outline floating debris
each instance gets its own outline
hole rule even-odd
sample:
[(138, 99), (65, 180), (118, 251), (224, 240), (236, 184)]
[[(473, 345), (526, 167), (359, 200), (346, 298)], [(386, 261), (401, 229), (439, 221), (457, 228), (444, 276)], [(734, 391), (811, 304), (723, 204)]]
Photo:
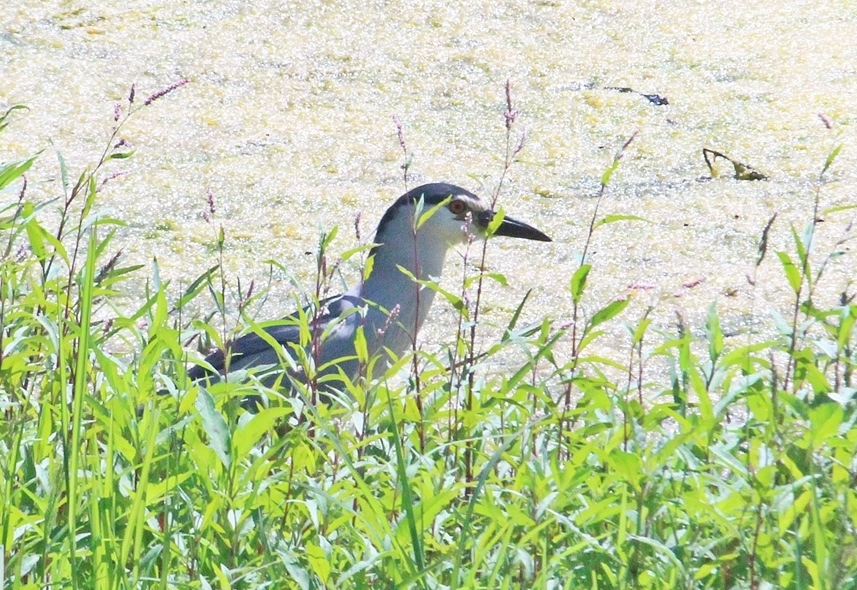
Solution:
[(604, 87), (608, 90), (613, 90), (624, 93), (632, 93), (637, 94), (647, 99), (652, 104), (659, 106), (669, 105), (669, 102), (667, 98), (656, 94), (647, 94), (640, 92), (628, 87)]
[(707, 148), (703, 148), (702, 153), (711, 175), (711, 179), (719, 176), (715, 170), (713, 165), (717, 158), (721, 158), (730, 162), (734, 168), (734, 178), (737, 180), (768, 180), (767, 176), (761, 172), (750, 166), (737, 161), (722, 153)]

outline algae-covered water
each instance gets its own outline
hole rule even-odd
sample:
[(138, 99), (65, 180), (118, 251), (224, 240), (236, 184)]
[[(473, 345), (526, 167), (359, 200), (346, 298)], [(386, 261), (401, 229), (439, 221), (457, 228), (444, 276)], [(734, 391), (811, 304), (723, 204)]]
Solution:
[[(120, 135), (137, 149), (133, 159), (112, 163), (107, 172), (126, 172), (107, 184), (98, 207), (128, 224), (118, 237), (126, 263), (158, 261), (161, 277), (186, 284), (215, 262), (216, 227), (225, 227), (227, 279), (264, 284), (269, 274), (265, 261), (273, 258), (308, 286), (314, 273), (313, 252), (319, 227), (340, 226), (334, 253), (356, 245), (353, 224), (359, 211), (364, 241), (389, 203), (404, 190), (402, 154), (393, 117), (401, 121), (412, 162), (410, 183), (447, 180), (490, 195), (502, 171), (505, 145), (505, 83), (509, 79), (517, 115), (512, 141), (526, 133), (524, 149), (505, 180), (500, 202), (509, 214), (532, 223), (554, 237), (552, 245), (498, 239), (489, 250), (489, 267), (506, 275), (510, 286), (492, 285), (483, 296), (489, 321), (502, 325), (528, 288), (534, 289), (525, 319), (549, 316), (565, 322), (572, 311), (567, 287), (584, 243), (602, 175), (623, 143), (635, 133), (600, 205), (599, 215), (640, 216), (646, 221), (623, 221), (599, 227), (593, 238), (588, 313), (616, 297), (635, 297), (625, 319), (632, 324), (651, 303), (656, 327), (669, 329), (679, 310), (697, 330), (711, 302), (717, 301), (727, 333), (737, 336), (768, 328), (770, 308), (788, 309), (788, 286), (773, 251), (791, 248), (791, 223), (800, 231), (812, 218), (820, 169), (836, 144), (844, 146), (820, 191), (821, 211), (857, 203), (857, 4), (848, 1), (724, 2), (599, 1), (377, 2), (200, 0), (131, 2), (12, 0), (4, 5), (0, 34), (0, 106), (28, 105), (0, 135), (0, 159), (7, 160), (46, 150), (28, 176), (27, 199), (41, 200), (61, 194), (55, 146), (75, 172), (98, 159), (112, 128), (115, 104), (125, 101), (133, 83), (139, 100), (183, 78), (190, 82), (134, 115)], [(719, 150), (767, 174), (768, 181), (738, 181), (726, 175), (709, 181), (701, 149)], [(847, 240), (816, 291), (820, 303), (832, 304), (853, 277), (854, 257)], [(821, 214), (817, 261), (844, 235), (854, 211)], [(276, 316), (292, 307), (292, 284), (278, 271), (261, 317)], [(442, 340), (454, 326), (449, 308), (438, 304), (427, 342)], [(754, 271), (761, 230), (776, 211), (768, 258)], [(453, 260), (444, 282), (451, 287), (461, 275), (460, 261)], [(209, 192), (217, 206), (213, 223), (203, 219)], [(618, 326), (609, 347), (628, 347), (627, 337)], [(345, 280), (354, 278), (354, 262), (345, 265)]]

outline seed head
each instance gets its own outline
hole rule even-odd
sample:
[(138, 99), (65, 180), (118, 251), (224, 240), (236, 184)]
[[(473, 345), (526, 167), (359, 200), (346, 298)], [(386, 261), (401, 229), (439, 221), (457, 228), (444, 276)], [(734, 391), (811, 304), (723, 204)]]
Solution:
[(144, 105), (148, 106), (150, 104), (189, 82), (190, 81), (186, 78), (174, 83), (167, 87), (157, 91), (151, 95), (144, 101)]

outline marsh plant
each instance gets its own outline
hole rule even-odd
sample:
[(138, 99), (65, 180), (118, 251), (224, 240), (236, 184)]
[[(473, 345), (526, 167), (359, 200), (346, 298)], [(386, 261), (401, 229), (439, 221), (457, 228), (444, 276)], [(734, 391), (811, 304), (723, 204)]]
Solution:
[[(60, 158), (62, 192), (49, 202), (30, 202), (25, 175), (45, 154), (0, 165), (0, 249), (0, 579), (4, 588), (781, 588), (857, 588), (857, 477), (854, 387), (856, 305), (849, 290), (834, 307), (820, 306), (815, 295), (829, 262), (843, 253), (851, 227), (831, 252), (817, 252), (818, 218), (849, 214), (847, 208), (823, 211), (824, 181), (839, 150), (835, 148), (823, 166), (806, 228), (792, 230), (792, 249), (768, 253), (770, 224), (761, 219), (757, 265), (777, 262), (794, 297), (789, 309), (773, 310), (775, 338), (728, 345), (714, 304), (700, 330), (680, 320), (672, 333), (652, 330), (649, 312), (630, 318), (627, 299), (593, 302), (589, 288), (599, 269), (587, 253), (591, 236), (636, 219), (600, 213), (609, 199), (610, 184), (633, 135), (606, 169), (580, 256), (565, 278), (572, 319), (562, 325), (548, 317), (523, 325), (534, 314), (524, 300), (480, 349), (482, 282), (507, 280), (482, 270), (490, 253), (477, 240), (464, 247), (465, 274), (456, 293), (431, 284), (459, 315), (457, 336), (436, 351), (415, 347), (374, 380), (357, 379), (330, 403), (319, 403), (313, 372), (313, 319), (340, 264), (328, 251), (336, 230), (321, 234), (316, 257), (317, 280), (299, 301), (307, 354), (282, 359), (302, 366), (309, 377), (293, 396), (267, 388), (253, 376), (204, 388), (186, 378), (186, 366), (211, 347), (223, 347), (242, 329), (260, 329), (248, 310), (264, 291), (207, 268), (181, 289), (160, 279), (156, 267), (125, 266), (113, 240), (122, 222), (99, 214), (98, 196), (116, 161), (133, 155), (121, 139), (122, 123), (167, 92), (138, 104), (133, 92), (116, 110), (114, 134), (94, 166), (74, 176)], [(503, 182), (526, 142), (507, 86), (504, 166), (491, 196), (502, 203)], [(627, 327), (627, 340), (609, 343), (615, 358), (589, 353), (617, 325)], [(510, 349), (519, 361), (498, 372), (481, 369)], [(645, 368), (653, 360), (669, 366), (668, 383), (651, 379)], [(219, 251), (230, 238), (219, 228), (211, 195), (208, 212)], [(10, 109), (0, 120), (0, 132), (8, 133), (26, 114)], [(412, 160), (399, 122), (405, 184)], [(146, 275), (146, 292), (133, 292), (130, 279)], [(243, 406), (250, 395), (264, 401), (252, 413)], [(365, 244), (339, 258), (363, 255)]]

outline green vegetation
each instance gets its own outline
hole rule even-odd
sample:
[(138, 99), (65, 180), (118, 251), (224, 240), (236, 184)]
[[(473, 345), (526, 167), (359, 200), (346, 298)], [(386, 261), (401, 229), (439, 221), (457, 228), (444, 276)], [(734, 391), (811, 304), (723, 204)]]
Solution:
[[(505, 278), (478, 274), (464, 279), (461, 293), (442, 293), (461, 314), (458, 336), (436, 355), (419, 351), (395, 364), (380, 383), (354, 383), (347, 404), (313, 405), (314, 385), (288, 399), (254, 381), (200, 388), (185, 377), (185, 358), (198, 340), (224, 342), (221, 315), (235, 299), (240, 310), (254, 294), (226, 285), (211, 268), (178, 295), (153, 272), (143, 297), (129, 297), (126, 281), (142, 268), (121, 266), (112, 244), (119, 221), (98, 215), (97, 196), (111, 160), (131, 155), (113, 136), (98, 163), (71, 182), (61, 159), (64, 194), (49, 203), (28, 203), (24, 176), (36, 157), (0, 165), (0, 190), (13, 197), (0, 211), (0, 573), (4, 588), (725, 588), (814, 588), (825, 590), (857, 587), (857, 436), (854, 381), (857, 306), (848, 292), (836, 308), (817, 308), (813, 294), (833, 253), (812, 252), (819, 210), (803, 231), (793, 230), (793, 250), (776, 252), (795, 300), (776, 323), (777, 337), (728, 348), (713, 304), (701, 338), (682, 324), (671, 334), (652, 331), (648, 314), (628, 319), (625, 299), (594, 310), (587, 302), (587, 284), (598, 273), (585, 256), (566, 283), (575, 321), (567, 328), (550, 322), (519, 326), (522, 302), (503, 334), (482, 351), (475, 349), (481, 281)], [(590, 354), (610, 322), (626, 323), (630, 340), (615, 345), (616, 359)], [(500, 375), (486, 377), (480, 366), (510, 347), (521, 361)], [(327, 260), (328, 234), (319, 241), (316, 303), (335, 264)], [(643, 364), (652, 359), (670, 366), (667, 386), (648, 380)], [(241, 400), (252, 393), (267, 398), (270, 405), (253, 415), (241, 409)], [(633, 222), (625, 217), (599, 217), (596, 206), (589, 235), (615, 222)], [(191, 318), (184, 309), (191, 303), (213, 310), (207, 321)], [(765, 256), (772, 219), (761, 233), (757, 268)], [(626, 143), (602, 179), (602, 195), (619, 163)], [(41, 212), (58, 206), (59, 222), (48, 227)], [(507, 141), (506, 170), (521, 147)], [(510, 105), (505, 117), (510, 139), (515, 114)], [(836, 157), (838, 147), (824, 164), (819, 184)], [(553, 354), (560, 342), (572, 355)], [(477, 244), (466, 255), (485, 255)]]

